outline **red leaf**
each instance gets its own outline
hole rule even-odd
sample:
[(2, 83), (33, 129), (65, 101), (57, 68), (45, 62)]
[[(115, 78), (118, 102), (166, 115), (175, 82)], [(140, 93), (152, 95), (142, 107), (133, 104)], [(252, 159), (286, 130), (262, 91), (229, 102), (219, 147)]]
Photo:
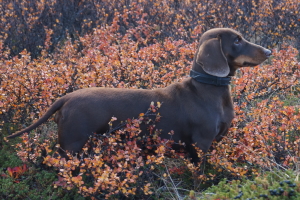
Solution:
[(21, 168), (21, 172), (24, 173), (28, 170), (26, 169), (28, 169), (26, 164), (24, 163), (22, 167), (19, 168)]

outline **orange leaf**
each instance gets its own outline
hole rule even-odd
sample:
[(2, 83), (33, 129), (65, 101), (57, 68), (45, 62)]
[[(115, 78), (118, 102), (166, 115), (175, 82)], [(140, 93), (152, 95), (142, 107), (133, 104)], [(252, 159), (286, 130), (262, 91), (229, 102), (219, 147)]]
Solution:
[(14, 177), (13, 173), (14, 175), (14, 173), (12, 169), (13, 168), (8, 167), (7, 170), (7, 171), (9, 175), (9, 176)]

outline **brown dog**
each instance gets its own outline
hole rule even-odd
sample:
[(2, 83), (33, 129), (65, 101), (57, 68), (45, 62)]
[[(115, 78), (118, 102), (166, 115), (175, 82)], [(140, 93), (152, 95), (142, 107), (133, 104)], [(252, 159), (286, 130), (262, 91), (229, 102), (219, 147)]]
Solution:
[(255, 44), (249, 42), (242, 37), (240, 33), (228, 28), (218, 28), (210, 30), (203, 34), (200, 40), (199, 48), (196, 53), (192, 67), (191, 76), (180, 83), (175, 83), (165, 88), (152, 90), (138, 89), (127, 89), (93, 88), (81, 89), (65, 96), (56, 101), (42, 117), (36, 122), (30, 126), (8, 137), (11, 138), (18, 136), (35, 128), (47, 120), (50, 116), (56, 112), (55, 121), (58, 125), (58, 141), (62, 149), (74, 152), (79, 152), (90, 136), (94, 133), (103, 133), (107, 132), (109, 128), (108, 123), (113, 115), (120, 121), (124, 121), (129, 118), (136, 117), (142, 112), (147, 110), (151, 101), (158, 102), (164, 102), (159, 111), (163, 117), (157, 125), (157, 129), (162, 129), (162, 138), (169, 138), (168, 132), (174, 131), (173, 139), (176, 141), (180, 140), (186, 144), (187, 149), (191, 156), (193, 161), (197, 163), (198, 157), (192, 145), (194, 143), (206, 153), (214, 139), (219, 140), (227, 133), (234, 115), (233, 105), (230, 94), (230, 76), (234, 75), (236, 70), (241, 67), (251, 66), (255, 66), (263, 62), (271, 55), (271, 51)]

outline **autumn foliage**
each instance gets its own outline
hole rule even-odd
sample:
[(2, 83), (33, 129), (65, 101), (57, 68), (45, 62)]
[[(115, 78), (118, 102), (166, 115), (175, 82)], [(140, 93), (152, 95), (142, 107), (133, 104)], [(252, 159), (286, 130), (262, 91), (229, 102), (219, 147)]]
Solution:
[[(262, 65), (252, 68), (244, 68), (238, 71), (232, 83), (232, 95), (235, 106), (235, 117), (228, 135), (221, 142), (213, 144), (213, 149), (205, 155), (199, 149), (199, 156), (214, 169), (215, 173), (194, 174), (203, 182), (217, 179), (220, 174), (237, 178), (257, 175), (263, 170), (282, 169), (299, 170), (300, 144), (300, 113), (299, 99), (300, 91), (299, 34), (299, 1), (276, 0), (270, 1), (198, 1), (194, 0), (186, 1), (92, 1), (29, 1), (1, 1), (0, 74), (0, 127), (5, 136), (10, 134), (40, 117), (55, 99), (80, 88), (93, 87), (141, 88), (146, 89), (163, 87), (187, 77), (197, 46), (198, 39), (205, 30), (215, 27), (230, 27), (242, 32), (245, 38), (267, 47), (274, 47), (272, 57)], [(60, 159), (55, 152), (56, 131), (52, 130), (45, 136), (37, 135), (33, 137), (25, 135), (22, 143), (17, 145), (19, 157), (25, 162), (29, 162), (37, 167), (51, 166), (58, 170), (59, 179), (54, 183), (54, 187), (69, 189), (76, 187), (82, 195), (97, 198), (106, 198), (116, 195), (148, 195), (152, 193), (150, 179), (152, 170), (159, 166), (167, 155), (179, 158), (170, 148), (173, 133), (170, 134), (170, 140), (162, 140), (152, 123), (157, 123), (164, 118), (158, 114), (160, 103), (149, 101), (150, 111), (140, 110), (141, 114), (117, 129), (112, 119), (110, 126), (113, 133), (91, 138), (79, 156), (71, 156), (70, 160)], [(139, 124), (149, 122), (149, 115), (152, 120), (148, 127), (153, 136), (147, 139), (140, 136)], [(14, 178), (28, 169), (20, 167), (7, 169), (8, 175)], [(184, 163), (193, 171), (203, 170), (202, 165), (194, 166), (189, 162), (186, 155)], [(172, 172), (181, 171), (175, 168)]]
[[(27, 133), (23, 137), (23, 143), (17, 145), (18, 153), (19, 157), (25, 162), (30, 162), (36, 165), (42, 164), (48, 166), (58, 169), (58, 181), (54, 182), (54, 188), (62, 187), (68, 190), (77, 187), (80, 193), (84, 196), (88, 196), (96, 198), (108, 198), (115, 195), (129, 197), (127, 196), (139, 194), (140, 196), (149, 195), (153, 193), (150, 189), (149, 177), (156, 166), (162, 163), (166, 154), (170, 155), (175, 155), (171, 147), (173, 143), (172, 139), (161, 139), (159, 136), (160, 132), (154, 129), (157, 122), (159, 122), (161, 117), (157, 111), (160, 106), (160, 102), (155, 106), (153, 101), (145, 113), (141, 113), (137, 119), (128, 119), (125, 123), (117, 125), (117, 129), (112, 123), (117, 119), (113, 117), (110, 122), (110, 131), (103, 135), (96, 135), (90, 138), (86, 145), (83, 147), (83, 151), (76, 155), (68, 154), (69, 159), (61, 158), (56, 151), (59, 146), (54, 150), (51, 148), (53, 140), (58, 137), (54, 132), (48, 136), (52, 139), (43, 140), (41, 136), (36, 134), (34, 138), (30, 138)], [(147, 137), (141, 133), (140, 124), (147, 123), (149, 134)], [(43, 162), (39, 159), (44, 156)]]
[(24, 174), (27, 170), (27, 168), (26, 164), (23, 164), (23, 166), (19, 166), (11, 168), (9, 167), (8, 166), (7, 171), (9, 175), (10, 176), (16, 179), (18, 179), (20, 175)]

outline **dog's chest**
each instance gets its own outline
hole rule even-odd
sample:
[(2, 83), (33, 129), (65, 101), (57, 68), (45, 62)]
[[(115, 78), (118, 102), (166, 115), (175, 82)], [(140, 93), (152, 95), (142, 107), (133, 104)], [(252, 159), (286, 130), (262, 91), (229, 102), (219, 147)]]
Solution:
[[(197, 112), (198, 119), (199, 119), (205, 123), (214, 127), (220, 127), (225, 125), (228, 127), (230, 126), (231, 122), (234, 117), (234, 109), (232, 101), (230, 96), (229, 94), (218, 98), (213, 98), (207, 99), (201, 103)], [(202, 125), (204, 124), (200, 122)]]

